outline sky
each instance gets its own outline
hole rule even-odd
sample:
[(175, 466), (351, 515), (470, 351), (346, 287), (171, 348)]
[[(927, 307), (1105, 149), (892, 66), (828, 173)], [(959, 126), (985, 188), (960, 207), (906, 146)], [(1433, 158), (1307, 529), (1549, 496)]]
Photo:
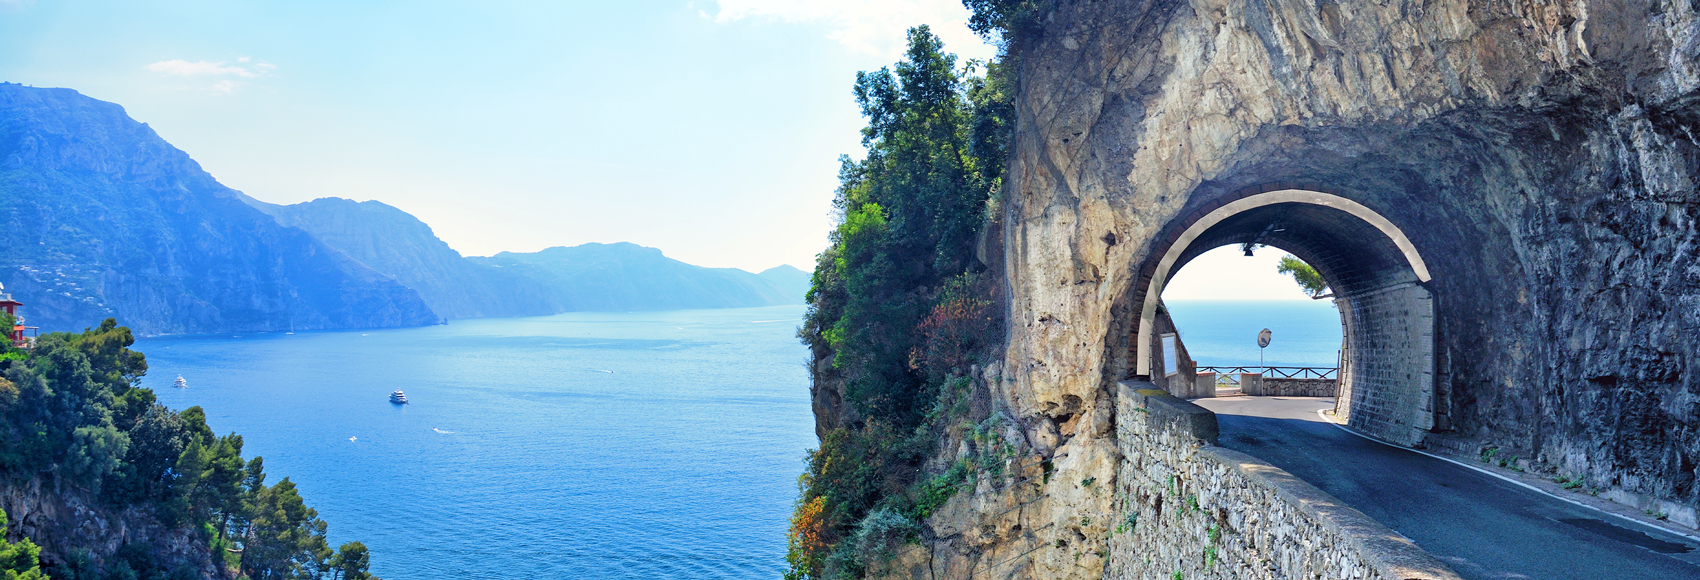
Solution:
[(1220, 247), (1206, 252), (1193, 259), (1172, 275), (1162, 294), (1163, 300), (1312, 300), (1290, 276), (1278, 273), (1277, 268), (1281, 257), (1289, 254), (1276, 248), (1264, 247), (1256, 249), (1251, 257), (1245, 257), (1238, 244)]
[(808, 270), (827, 242), (839, 155), (862, 156), (858, 130), (864, 124), (850, 92), (856, 72), (888, 66), (899, 59), (907, 27), (927, 23), (963, 58), (989, 59), (996, 51), (966, 29), (967, 12), (958, 0), (626, 0), (618, 2), (228, 1), (0, 0), (0, 80), (44, 87), (66, 87), (118, 105), (190, 155), (222, 183), (264, 201), (289, 204), (324, 197), (378, 200), (414, 214), (464, 256), (586, 243), (627, 241), (654, 247), (686, 263), (757, 271), (785, 263)]
[[(858, 131), (864, 124), (850, 91), (856, 72), (888, 66), (900, 58), (907, 27), (927, 23), (962, 59), (991, 59), (996, 50), (969, 31), (960, 0), (627, 0), (619, 2), (231, 1), (0, 0), (0, 81), (70, 89), (123, 106), (225, 184), (266, 202), (290, 204), (328, 196), (381, 201), (413, 214), (464, 256), (621, 240), (653, 247), (687, 263), (758, 271), (785, 263), (810, 271), (834, 224), (831, 205), (840, 155), (863, 156)], [(1306, 299), (1294, 283), (1273, 271), (1281, 252), (1269, 248), (1250, 259), (1229, 247), (1203, 256), (1177, 274), (1165, 294), (1166, 299)]]

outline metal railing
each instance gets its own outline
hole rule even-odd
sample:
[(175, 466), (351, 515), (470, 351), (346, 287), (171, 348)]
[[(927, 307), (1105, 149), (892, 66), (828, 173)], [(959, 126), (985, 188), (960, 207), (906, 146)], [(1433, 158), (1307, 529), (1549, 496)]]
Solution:
[(1270, 366), (1240, 366), (1228, 367), (1202, 366), (1196, 367), (1196, 372), (1214, 372), (1219, 374), (1260, 373), (1267, 377), (1278, 378), (1305, 378), (1328, 379), (1337, 378), (1338, 368), (1334, 367), (1292, 367)]
[(1217, 374), (1215, 383), (1218, 388), (1236, 388), (1240, 386), (1240, 373), (1262, 373), (1265, 377), (1279, 378), (1338, 379), (1338, 367), (1289, 367), (1267, 366), (1238, 366), (1228, 367), (1202, 366), (1196, 367), (1196, 372), (1213, 372)]

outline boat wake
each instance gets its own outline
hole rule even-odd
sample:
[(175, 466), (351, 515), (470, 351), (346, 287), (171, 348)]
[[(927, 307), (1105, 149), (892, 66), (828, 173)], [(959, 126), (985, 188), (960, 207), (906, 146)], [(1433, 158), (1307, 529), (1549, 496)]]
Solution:
[(615, 374), (615, 371), (611, 370), (602, 369), (586, 368), (589, 370), (596, 372), (601, 372), (611, 374)]
[(433, 427), (432, 430), (439, 434), (454, 434), (454, 431), (449, 431), (440, 429)]

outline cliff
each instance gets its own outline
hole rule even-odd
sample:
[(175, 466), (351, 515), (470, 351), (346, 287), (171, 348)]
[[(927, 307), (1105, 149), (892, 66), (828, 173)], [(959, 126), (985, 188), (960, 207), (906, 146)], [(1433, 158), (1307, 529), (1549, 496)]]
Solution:
[[(208, 542), (193, 527), (169, 522), (160, 517), (158, 505), (137, 505), (115, 508), (88, 491), (57, 484), (49, 477), (36, 477), (20, 483), (10, 482), (0, 485), (0, 506), (10, 519), (6, 535), (10, 541), (32, 540), (43, 548), (43, 558), (51, 571), (64, 571), (69, 561), (79, 556), (106, 561), (126, 547), (147, 546), (147, 559), (172, 563), (182, 577), (221, 578), (227, 576), (209, 549)], [(193, 576), (184, 575), (181, 569), (193, 570)]]
[[(1147, 285), (1161, 286), (1160, 262), (1188, 226), (1235, 201), (1265, 192), (1311, 190), (1361, 205), (1405, 232), (1428, 271), (1398, 282), (1433, 299), (1430, 423), (1414, 426), (1419, 444), (1469, 451), (1490, 446), (1516, 450), (1530, 470), (1579, 478), (1607, 496), (1690, 513), (1700, 500), (1700, 386), (1699, 301), (1700, 192), (1700, 26), (1695, 5), (1684, 0), (1616, 3), (1471, 1), (1365, 3), (1115, 0), (1059, 3), (1013, 44), (1020, 69), (1018, 115), (1000, 237), (1008, 290), (1008, 347), (1001, 364), (984, 372), (996, 405), (1026, 431), (1008, 440), (1040, 440), (1058, 423), (1074, 422), (1054, 450), (1040, 452), (1048, 471), (1013, 485), (990, 480), (957, 497), (930, 521), (937, 538), (899, 562), (930, 577), (1102, 578), (1113, 521), (1082, 514), (1112, 514), (1119, 461), (1112, 425), (1114, 381), (1142, 374), (1131, 350)], [(1204, 242), (1243, 243), (1274, 219), (1305, 227), (1271, 243), (1311, 255), (1327, 277), (1404, 259), (1364, 247), (1353, 225), (1294, 215), (1266, 215), (1250, 231)], [(1341, 285), (1366, 293), (1385, 280), (1362, 278)]]
[(146, 125), (130, 119), (120, 106), (96, 100), (67, 89), (45, 89), (0, 83), (0, 283), (25, 302), (29, 324), (48, 330), (79, 329), (89, 321), (114, 316), (141, 334), (189, 333), (423, 325), (440, 320), (413, 290), (324, 245), (302, 230), (287, 227), (243, 202), (239, 193), (218, 183), (185, 153), (171, 146)]

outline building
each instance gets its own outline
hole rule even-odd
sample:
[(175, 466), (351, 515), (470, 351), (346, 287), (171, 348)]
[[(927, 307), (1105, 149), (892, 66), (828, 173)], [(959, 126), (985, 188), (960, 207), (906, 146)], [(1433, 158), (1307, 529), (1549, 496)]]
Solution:
[(17, 309), (24, 304), (15, 300), (10, 294), (5, 292), (3, 284), (0, 284), (0, 310), (14, 317), (13, 325), (7, 332), (7, 336), (11, 341), (13, 346), (19, 348), (31, 348), (35, 342), (37, 327), (24, 326), (25, 319), (17, 314)]

